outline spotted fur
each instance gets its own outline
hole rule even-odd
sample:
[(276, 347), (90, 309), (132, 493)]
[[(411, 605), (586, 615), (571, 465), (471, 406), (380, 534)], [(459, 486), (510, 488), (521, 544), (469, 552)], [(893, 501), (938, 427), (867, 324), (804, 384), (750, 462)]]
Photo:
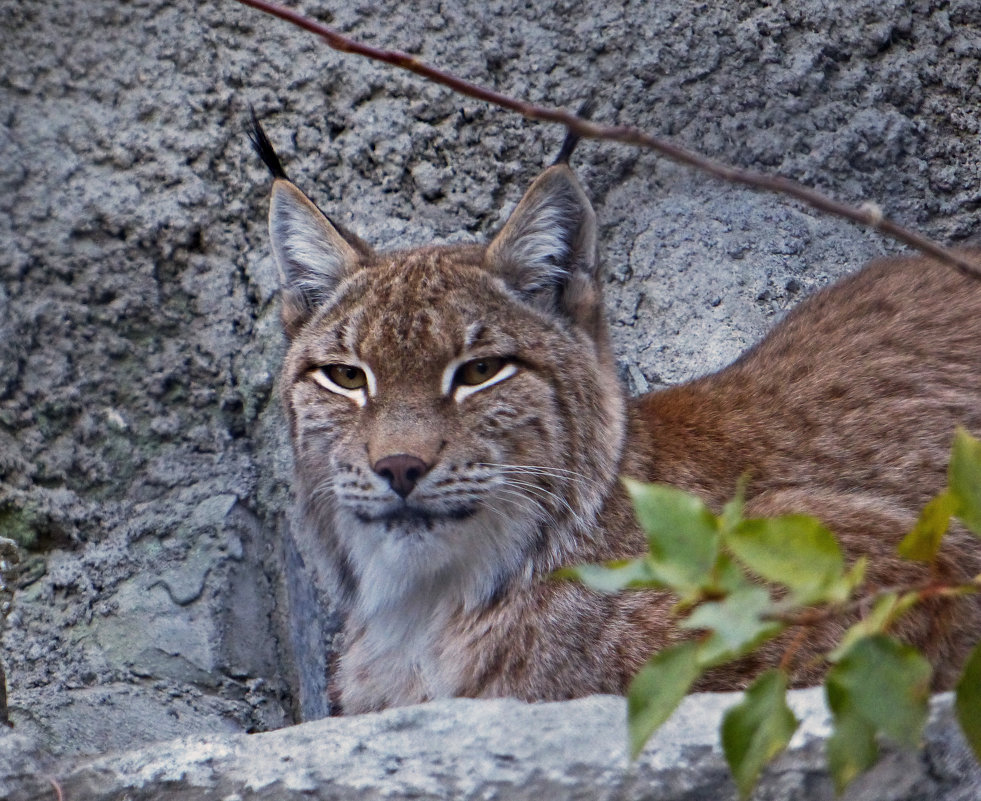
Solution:
[[(333, 686), (345, 712), (360, 712), (447, 696), (515, 696), (531, 700), (566, 698), (596, 692), (620, 692), (648, 655), (682, 637), (672, 624), (670, 595), (649, 591), (606, 595), (546, 577), (560, 565), (634, 556), (645, 546), (617, 477), (664, 481), (698, 492), (716, 509), (731, 495), (741, 474), (749, 472), (749, 514), (814, 513), (836, 530), (850, 556), (871, 555), (869, 577), (877, 585), (922, 582), (925, 571), (894, 558), (894, 548), (925, 501), (942, 486), (950, 437), (956, 424), (981, 434), (981, 285), (927, 260), (895, 259), (879, 262), (802, 303), (771, 334), (728, 369), (672, 389), (628, 401), (616, 377), (596, 271), (594, 214), (569, 166), (556, 163), (537, 179), (500, 234), (488, 245), (457, 245), (378, 254), (328, 220), (282, 173), (274, 183), (269, 231), (283, 282), (283, 319), (291, 340), (280, 382), (294, 446), (300, 541), (305, 559), (319, 571), (346, 620)], [(908, 619), (901, 633), (925, 649), (937, 666), (937, 686), (949, 686), (969, 643), (981, 636), (977, 600), (939, 603)], [(957, 581), (981, 572), (978, 541), (957, 530), (938, 569), (939, 578)], [(705, 678), (704, 689), (738, 688), (787, 647), (779, 641), (762, 652)], [(830, 643), (842, 624), (831, 624), (798, 643), (796, 683), (816, 681), (822, 667), (806, 658)]]

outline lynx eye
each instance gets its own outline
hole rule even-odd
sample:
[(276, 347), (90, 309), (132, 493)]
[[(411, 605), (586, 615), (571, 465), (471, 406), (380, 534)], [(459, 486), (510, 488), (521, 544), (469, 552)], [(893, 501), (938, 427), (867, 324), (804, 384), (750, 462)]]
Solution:
[(518, 372), (518, 367), (514, 360), (504, 357), (467, 358), (462, 356), (448, 364), (441, 380), (441, 391), (443, 395), (452, 397), (458, 403), (475, 393), (482, 391), (511, 377)]
[(340, 364), (331, 364), (319, 369), (332, 382), (342, 388), (350, 390), (355, 390), (363, 388), (367, 386), (367, 377), (365, 372), (362, 368), (350, 365)]
[(454, 376), (454, 385), (476, 386), (484, 383), (499, 373), (506, 364), (504, 358), (494, 357), (475, 359), (465, 363), (458, 368)]
[(361, 407), (365, 406), (369, 397), (375, 393), (375, 381), (369, 367), (338, 363), (333, 363), (311, 369), (308, 374), (315, 382), (328, 391), (348, 398)]

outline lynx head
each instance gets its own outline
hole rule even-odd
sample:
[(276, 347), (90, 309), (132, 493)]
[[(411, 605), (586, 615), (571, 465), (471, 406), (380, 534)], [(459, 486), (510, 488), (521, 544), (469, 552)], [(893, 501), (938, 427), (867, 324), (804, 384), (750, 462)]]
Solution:
[(402, 603), (413, 593), (438, 594), (466, 607), (484, 603), (511, 583), (553, 568), (572, 552), (576, 538), (588, 538), (605, 491), (615, 479), (624, 435), (623, 399), (609, 347), (596, 271), (595, 214), (568, 166), (557, 163), (536, 179), (499, 234), (487, 245), (436, 246), (379, 254), (328, 218), (279, 170), (272, 189), (269, 224), (272, 247), (281, 275), (283, 322), (290, 344), (281, 375), (281, 390), (291, 429), (299, 498), (338, 570), (347, 600), (366, 613)]

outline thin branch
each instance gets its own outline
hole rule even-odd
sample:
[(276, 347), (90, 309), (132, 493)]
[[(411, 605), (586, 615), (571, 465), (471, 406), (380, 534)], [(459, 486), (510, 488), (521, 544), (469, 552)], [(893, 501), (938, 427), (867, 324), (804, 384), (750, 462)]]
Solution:
[(62, 788), (58, 781), (54, 778), (50, 776), (45, 777), (52, 786), (56, 794), (57, 801), (64, 801), (64, 797)]
[(922, 235), (901, 226), (884, 216), (874, 203), (856, 207), (836, 201), (817, 191), (785, 178), (730, 166), (647, 133), (633, 126), (609, 126), (596, 123), (561, 109), (551, 108), (523, 101), (470, 82), (432, 66), (405, 52), (376, 48), (345, 36), (333, 29), (292, 10), (266, 0), (235, 0), (240, 3), (277, 17), (319, 36), (333, 49), (358, 55), (412, 72), (430, 81), (443, 85), (460, 94), (516, 112), (531, 120), (556, 123), (585, 138), (613, 141), (653, 150), (674, 161), (693, 167), (723, 180), (748, 186), (755, 189), (788, 195), (816, 209), (878, 230), (951, 266), (968, 276), (981, 280), (981, 266), (964, 255), (950, 250)]
[(949, 598), (981, 593), (981, 582), (975, 581), (967, 584), (952, 585), (940, 583), (930, 583), (922, 585), (905, 587), (901, 586), (881, 588), (870, 595), (861, 596), (845, 603), (806, 608), (798, 611), (776, 612), (764, 615), (763, 619), (782, 623), (788, 626), (810, 627), (820, 624), (831, 618), (845, 617), (859, 610), (886, 595), (896, 593), (917, 593), (916, 603), (936, 598)]
[(778, 668), (785, 673), (789, 675), (791, 672), (791, 666), (793, 659), (805, 641), (809, 634), (808, 628), (802, 626), (793, 640), (785, 650), (781, 658)]

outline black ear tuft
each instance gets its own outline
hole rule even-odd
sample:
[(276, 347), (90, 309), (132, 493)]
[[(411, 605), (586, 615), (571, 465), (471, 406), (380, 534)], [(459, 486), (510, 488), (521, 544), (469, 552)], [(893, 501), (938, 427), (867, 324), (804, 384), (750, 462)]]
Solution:
[[(558, 154), (552, 163), (552, 165), (564, 164), (568, 165), (572, 154), (582, 137), (578, 134), (567, 128), (567, 133), (560, 150)], [(580, 107), (576, 115), (585, 120), (590, 119), (595, 108), (595, 98), (591, 97), (584, 102)]]
[(248, 132), (249, 138), (256, 152), (276, 179), (288, 179), (282, 164), (271, 143), (264, 131), (257, 117), (254, 107), (250, 104), (251, 128)]

